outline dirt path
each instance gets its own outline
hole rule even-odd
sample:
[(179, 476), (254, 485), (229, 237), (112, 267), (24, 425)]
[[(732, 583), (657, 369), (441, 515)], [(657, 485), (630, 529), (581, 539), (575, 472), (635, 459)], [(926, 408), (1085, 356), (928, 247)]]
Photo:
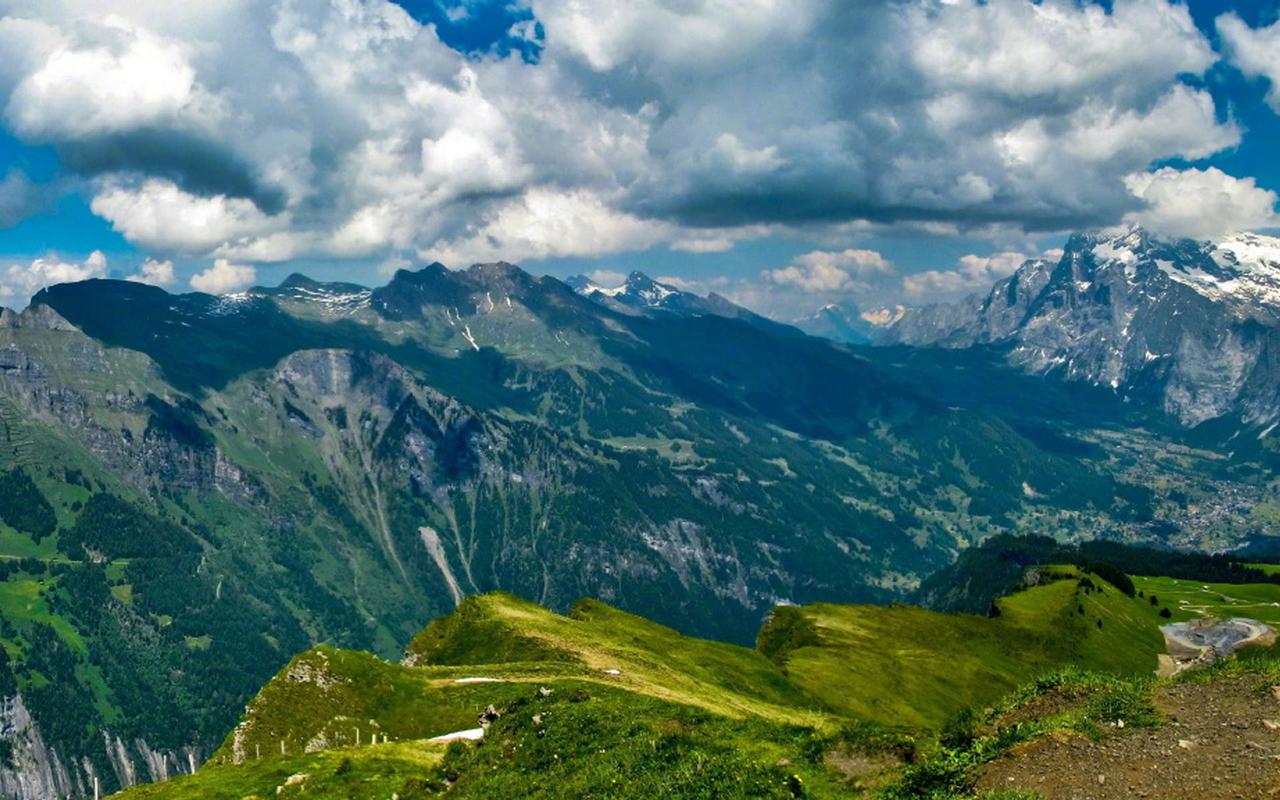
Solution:
[(979, 790), (1025, 788), (1037, 791), (1048, 800), (1127, 800), (1131, 798), (1195, 798), (1199, 800), (1263, 800), (1280, 797), (1280, 689), (1261, 685), (1256, 675), (1210, 683), (1166, 686), (1157, 691), (1156, 704), (1164, 721), (1157, 729), (1136, 731), (1095, 742), (1081, 736), (1049, 737), (1014, 749), (987, 766), (979, 779)]

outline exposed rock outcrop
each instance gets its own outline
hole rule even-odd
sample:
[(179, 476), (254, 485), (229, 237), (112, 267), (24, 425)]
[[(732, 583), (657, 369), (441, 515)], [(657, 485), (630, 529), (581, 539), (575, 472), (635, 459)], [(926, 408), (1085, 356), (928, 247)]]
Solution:
[(1187, 426), (1229, 414), (1238, 414), (1247, 422), (1264, 426), (1280, 418), (1280, 239), (1245, 234), (1222, 242), (1163, 241), (1136, 227), (1120, 234), (1074, 235), (1057, 261), (1033, 258), (984, 296), (912, 310), (884, 333), (881, 342), (961, 348), (985, 345), (1008, 346), (1010, 361), (1026, 370), (1107, 386), (1128, 397), (1151, 398)]

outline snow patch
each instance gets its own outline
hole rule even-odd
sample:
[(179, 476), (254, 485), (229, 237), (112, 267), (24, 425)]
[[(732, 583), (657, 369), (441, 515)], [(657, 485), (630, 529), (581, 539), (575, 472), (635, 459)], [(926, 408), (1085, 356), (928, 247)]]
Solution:
[(431, 738), (428, 741), (432, 743), (445, 743), (455, 741), (476, 741), (482, 739), (485, 733), (484, 728), (474, 728), (454, 732)]

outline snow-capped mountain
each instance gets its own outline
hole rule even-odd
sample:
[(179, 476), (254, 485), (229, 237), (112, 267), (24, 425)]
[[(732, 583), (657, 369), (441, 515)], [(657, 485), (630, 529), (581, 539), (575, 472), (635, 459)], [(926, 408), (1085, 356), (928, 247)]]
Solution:
[(827, 304), (812, 314), (796, 319), (791, 323), (807, 334), (836, 341), (857, 344), (869, 343), (875, 327), (863, 319), (861, 309), (851, 301)]
[(770, 320), (736, 304), (715, 292), (702, 296), (653, 279), (639, 271), (632, 271), (620, 286), (603, 286), (583, 275), (570, 277), (564, 282), (579, 294), (602, 304), (616, 311), (635, 315), (670, 314), (681, 316), (716, 316), (742, 320), (759, 327), (779, 332), (789, 331), (795, 333), (794, 328)]
[(827, 304), (812, 314), (793, 320), (791, 324), (809, 335), (850, 344), (867, 344), (876, 340), (883, 329), (899, 321), (907, 310), (903, 305), (888, 306), (871, 311), (863, 311), (852, 301)]
[(633, 309), (657, 309), (683, 313), (703, 314), (712, 312), (708, 307), (708, 299), (668, 284), (659, 282), (638, 271), (632, 271), (620, 286), (603, 286), (582, 275), (570, 277), (566, 283), (581, 295), (610, 305)]
[(1136, 226), (1120, 233), (1078, 234), (1070, 238), (1059, 261), (1029, 260), (984, 296), (909, 311), (880, 338), (882, 342), (960, 348), (986, 344), (1010, 346), (1009, 360), (1025, 369), (1110, 386), (1127, 397), (1150, 397), (1187, 426), (1234, 413), (1248, 423), (1267, 424), (1280, 420), (1280, 239), (1245, 233), (1219, 242), (1165, 241)]
[(354, 313), (368, 306), (372, 293), (370, 289), (354, 284), (348, 283), (315, 281), (303, 275), (295, 273), (290, 275), (275, 289), (257, 288), (249, 293), (272, 296), (280, 302), (314, 303), (329, 312), (336, 314), (349, 314)]

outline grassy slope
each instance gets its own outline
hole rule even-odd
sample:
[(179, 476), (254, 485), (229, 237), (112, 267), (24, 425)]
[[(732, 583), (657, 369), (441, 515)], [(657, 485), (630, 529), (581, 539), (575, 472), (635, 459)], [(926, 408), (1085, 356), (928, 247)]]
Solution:
[[(369, 654), (319, 648), (300, 655), (251, 703), (241, 728), (197, 775), (124, 792), (126, 800), (269, 797), (293, 774), (306, 774), (305, 786), (285, 786), (279, 794), (324, 798), (398, 795), (403, 800), (431, 797), (629, 797), (792, 796), (797, 785), (814, 798), (849, 796), (850, 787), (825, 758), (840, 747), (893, 749), (909, 739), (855, 721), (863, 717), (902, 727), (934, 727), (964, 708), (996, 707), (978, 718), (978, 739), (954, 749), (920, 738), (918, 764), (869, 776), (887, 797), (967, 797), (974, 768), (1016, 742), (1060, 730), (1108, 736), (1115, 718), (1139, 727), (1160, 722), (1149, 712), (1155, 653), (1161, 650), (1159, 607), (1186, 596), (1210, 607), (1224, 595), (1267, 610), (1277, 586), (1196, 586), (1167, 579), (1136, 579), (1139, 590), (1161, 594), (1158, 607), (1066, 566), (1046, 570), (1060, 579), (1001, 599), (997, 618), (942, 614), (909, 607), (813, 606), (789, 609), (791, 628), (762, 631), (761, 647), (783, 666), (753, 650), (690, 638), (597, 602), (583, 601), (566, 617), (502, 593), (469, 598), (456, 613), (431, 624), (408, 648), (412, 666), (386, 663)], [(474, 725), (477, 711), (491, 703), (504, 712), (481, 744), (443, 748), (424, 739)], [(1040, 715), (1002, 731), (987, 727), (1030, 714)], [(1034, 711), (1045, 692), (1061, 699)], [(245, 763), (233, 767), (236, 740)], [(368, 736), (375, 731), (384, 742), (369, 747)], [(331, 749), (298, 756), (307, 746)], [(496, 682), (457, 682), (482, 676)], [(1082, 588), (1085, 576), (1101, 589)], [(359, 727), (362, 747), (352, 747)]]
[[(353, 754), (381, 752), (368, 747), (352, 749), (358, 727), (363, 744), (375, 733), (403, 750), (419, 746), (425, 738), (475, 726), (477, 713), (491, 703), (507, 712), (489, 736), (503, 745), (457, 753), (453, 767), (469, 776), (450, 792), (463, 797), (507, 796), (519, 789), (537, 796), (530, 777), (551, 796), (565, 796), (564, 789), (617, 784), (623, 796), (637, 796), (641, 785), (654, 796), (692, 796), (714, 785), (738, 795), (789, 797), (791, 775), (798, 775), (815, 796), (839, 796), (838, 777), (821, 763), (822, 739), (835, 733), (839, 720), (808, 710), (818, 702), (787, 682), (772, 663), (751, 649), (684, 637), (672, 630), (594, 602), (579, 603), (571, 617), (558, 615), (507, 594), (468, 598), (459, 611), (431, 625), (408, 649), (417, 666), (390, 664), (365, 653), (316, 648), (295, 658), (251, 703), (240, 726), (196, 777), (174, 781), (174, 795), (153, 787), (134, 790), (125, 797), (198, 797), (228, 797), (273, 791), (293, 771), (331, 775), (333, 762), (313, 763), (291, 755), (318, 746), (343, 747)], [(436, 773), (420, 764), (405, 762), (394, 779), (379, 777), (403, 798), (413, 798)], [(330, 790), (308, 778), (307, 797), (347, 797), (351, 787)], [(468, 678), (494, 678), (499, 682), (456, 682)]]
[(1064, 664), (1132, 674), (1151, 673), (1164, 643), (1143, 604), (1106, 584), (1100, 592), (1084, 593), (1072, 578), (1033, 588), (1000, 600), (1001, 615), (996, 618), (944, 614), (906, 606), (880, 607), (819, 604), (803, 608), (802, 615), (816, 632), (817, 641), (781, 652), (789, 678), (839, 711), (893, 725), (936, 727), (964, 708), (985, 705), (1018, 686)]
[[(183, 776), (169, 781), (137, 787), (120, 796), (134, 800), (238, 800), (242, 798), (278, 796), (300, 796), (314, 799), (359, 797), (386, 798), (402, 790), (410, 777), (428, 773), (438, 764), (445, 747), (417, 741), (382, 745), (336, 749), (299, 756), (268, 758), (238, 766), (208, 765), (193, 776)], [(307, 779), (300, 785), (286, 786), (287, 779), (295, 775), (306, 775)]]
[[(409, 658), (425, 664), (469, 664), (505, 660), (490, 649), (495, 641), (523, 643), (515, 651), (517, 658), (563, 661), (574, 666), (574, 672), (652, 697), (697, 706), (731, 717), (751, 715), (773, 720), (822, 724), (821, 702), (789, 682), (779, 669), (756, 651), (735, 645), (684, 636), (671, 629), (591, 600), (580, 601), (568, 616), (552, 613), (537, 605), (503, 593), (467, 598), (459, 612), (425, 629), (408, 647)], [(607, 670), (619, 670), (619, 675), (608, 675)]]
[[(576, 617), (558, 615), (526, 601), (502, 593), (468, 598), (457, 612), (434, 623), (408, 648), (413, 667), (387, 663), (369, 654), (321, 647), (298, 656), (250, 703), (239, 727), (227, 739), (211, 760), (233, 762), (237, 738), (243, 755), (269, 754), (301, 752), (310, 742), (323, 740), (331, 746), (355, 744), (357, 727), (365, 741), (374, 732), (397, 740), (427, 738), (475, 726), (477, 713), (490, 703), (502, 705), (532, 692), (534, 687), (568, 681), (596, 684), (730, 718), (759, 718), (778, 723), (834, 728), (833, 717), (813, 710), (822, 704), (791, 684), (771, 662), (748, 648), (685, 637), (670, 629), (591, 601), (579, 604)], [(494, 678), (501, 682), (457, 683), (460, 678)]]
[[(1149, 598), (1153, 595), (1158, 599), (1158, 607), (1147, 607), (1153, 618), (1160, 608), (1168, 608), (1172, 614), (1171, 620), (1178, 623), (1203, 615), (1223, 617), (1248, 617), (1280, 628), (1280, 584), (1232, 584), (1210, 583), (1161, 577), (1134, 577), (1135, 586)], [(1161, 623), (1171, 621), (1160, 619)]]

